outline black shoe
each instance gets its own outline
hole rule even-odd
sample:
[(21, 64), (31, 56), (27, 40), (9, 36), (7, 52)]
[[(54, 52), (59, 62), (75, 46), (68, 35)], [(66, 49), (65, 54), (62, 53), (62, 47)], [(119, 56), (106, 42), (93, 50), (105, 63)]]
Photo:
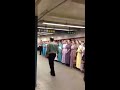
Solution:
[(51, 73), (51, 76), (55, 76), (56, 75)]
[(51, 76), (55, 76), (55, 73), (51, 73), (50, 71)]

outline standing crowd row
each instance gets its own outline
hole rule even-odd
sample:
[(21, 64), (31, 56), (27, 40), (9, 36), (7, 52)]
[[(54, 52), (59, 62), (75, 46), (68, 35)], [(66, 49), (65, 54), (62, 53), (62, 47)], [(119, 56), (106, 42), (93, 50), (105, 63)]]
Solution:
[[(65, 65), (72, 67), (70, 68), (75, 67), (81, 70), (82, 71), (84, 71), (85, 54), (85, 44), (82, 40), (81, 42), (80, 39), (70, 39), (68, 40), (62, 40), (56, 41), (58, 48), (58, 54), (56, 51), (56, 56), (55, 60), (56, 60), (64, 64), (67, 64)], [(40, 55), (46, 56), (47, 48), (47, 44), (50, 42), (44, 42), (41, 40), (39, 44)]]

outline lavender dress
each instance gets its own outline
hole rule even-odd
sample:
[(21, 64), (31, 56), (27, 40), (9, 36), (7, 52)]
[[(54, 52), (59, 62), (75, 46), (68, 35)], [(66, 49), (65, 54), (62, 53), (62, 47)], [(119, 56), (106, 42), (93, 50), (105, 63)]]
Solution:
[(70, 60), (70, 67), (73, 67), (73, 63), (74, 65), (76, 55), (77, 47), (76, 45), (72, 45), (71, 47)]
[(62, 55), (62, 63), (65, 63), (65, 56), (67, 51), (66, 46), (68, 44), (63, 44)]
[[(70, 63), (71, 44), (68, 44), (66, 45), (66, 48), (68, 52), (66, 53), (66, 56), (65, 56), (65, 63), (69, 65)], [(68, 50), (69, 50), (69, 51)]]

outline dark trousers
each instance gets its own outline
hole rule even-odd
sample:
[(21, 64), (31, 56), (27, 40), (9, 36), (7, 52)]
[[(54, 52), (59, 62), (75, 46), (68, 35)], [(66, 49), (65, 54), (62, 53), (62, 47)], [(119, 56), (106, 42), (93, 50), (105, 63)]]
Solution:
[(40, 56), (42, 52), (42, 46), (39, 46)]
[(49, 59), (49, 64), (51, 71), (50, 73), (54, 75), (55, 74), (54, 67), (54, 60), (56, 56), (56, 54), (55, 53), (51, 53), (50, 55), (49, 53), (48, 61)]

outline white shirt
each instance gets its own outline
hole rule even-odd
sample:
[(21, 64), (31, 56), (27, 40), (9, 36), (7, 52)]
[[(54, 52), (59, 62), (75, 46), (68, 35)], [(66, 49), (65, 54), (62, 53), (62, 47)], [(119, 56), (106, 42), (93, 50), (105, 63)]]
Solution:
[(80, 45), (79, 47), (82, 52), (82, 56), (83, 56), (85, 48), (83, 45)]

